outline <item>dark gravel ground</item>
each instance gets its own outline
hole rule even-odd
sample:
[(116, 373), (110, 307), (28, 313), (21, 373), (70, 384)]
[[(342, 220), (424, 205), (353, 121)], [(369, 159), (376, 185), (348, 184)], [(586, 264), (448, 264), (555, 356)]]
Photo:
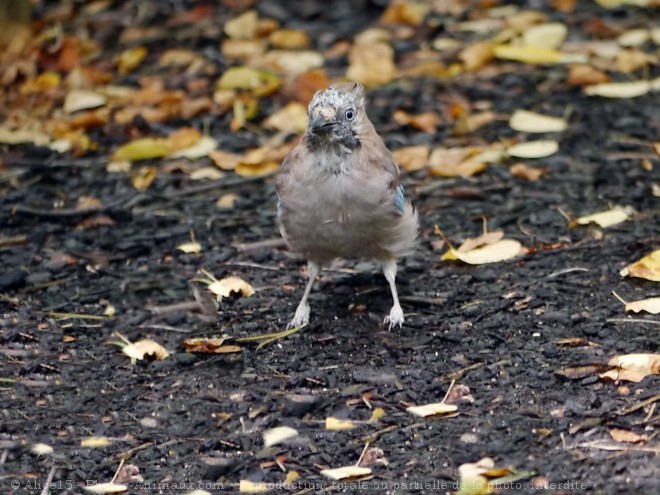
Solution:
[[(2, 493), (36, 493), (51, 473), (55, 493), (79, 493), (86, 480), (109, 482), (122, 460), (137, 466), (146, 483), (170, 483), (148, 491), (166, 494), (217, 482), (211, 492), (238, 492), (238, 479), (279, 482), (286, 476), (274, 459), (309, 485), (307, 493), (448, 493), (461, 464), (491, 456), (499, 466), (534, 472), (559, 486), (546, 490), (532, 490), (529, 476), (504, 493), (660, 494), (660, 462), (657, 432), (660, 418), (653, 406), (620, 413), (660, 392), (658, 376), (622, 388), (592, 376), (570, 381), (553, 373), (561, 368), (606, 362), (614, 354), (659, 352), (659, 320), (642, 316), (624, 324), (623, 306), (612, 297), (613, 290), (630, 300), (658, 295), (657, 283), (620, 278), (619, 269), (660, 246), (659, 205), (650, 188), (660, 182), (658, 159), (650, 173), (621, 153), (649, 151), (648, 144), (660, 135), (660, 106), (657, 93), (630, 100), (590, 99), (564, 85), (564, 69), (514, 66), (489, 80), (464, 76), (448, 81), (414, 81), (369, 91), (369, 114), (391, 147), (427, 142), (435, 144), (449, 138), (450, 126), (442, 126), (436, 136), (394, 128), (389, 117), (395, 108), (442, 111), (451, 95), (493, 102), (498, 114), (524, 108), (560, 115), (571, 106), (570, 127), (561, 137), (561, 152), (541, 162), (551, 173), (535, 183), (512, 178), (507, 167), (492, 166), (477, 178), (440, 180), (418, 173), (403, 177), (423, 224), (419, 251), (401, 263), (399, 288), (406, 317), (406, 326), (388, 332), (379, 324), (391, 305), (385, 281), (374, 265), (343, 260), (324, 272), (311, 297), (312, 323), (302, 331), (259, 350), (248, 344), (241, 353), (207, 357), (183, 352), (184, 338), (224, 334), (239, 337), (278, 331), (290, 320), (304, 286), (303, 262), (282, 248), (252, 243), (278, 238), (272, 178), (251, 180), (229, 177), (204, 190), (182, 175), (162, 173), (146, 194), (135, 192), (127, 176), (106, 173), (104, 159), (61, 159), (29, 146), (11, 149), (20, 177), (0, 182), (0, 483)], [(434, 224), (455, 241), (481, 233), (481, 217), (537, 251), (514, 261), (477, 267), (439, 261)], [(258, 290), (251, 298), (223, 300), (214, 321), (181, 309), (158, 315), (148, 309), (193, 300), (189, 283), (201, 268), (222, 276), (236, 273)], [(351, 485), (332, 485), (319, 474), (320, 469), (356, 463), (367, 440), (382, 451), (388, 465), (375, 464), (372, 479)], [(405, 411), (405, 405), (441, 401), (453, 378), (468, 388), (475, 401), (459, 402), (459, 416), (440, 420), (417, 419)], [(575, 216), (605, 209), (611, 204), (631, 205), (641, 214), (633, 220), (608, 229), (569, 229), (560, 209)], [(151, 337), (173, 352), (166, 361), (132, 365), (111, 341), (116, 330), (132, 340)], [(58, 201), (69, 207), (85, 194), (100, 197), (113, 224), (81, 229), (85, 216), (52, 208)], [(266, 7), (283, 15), (297, 12), (291, 24), (327, 31), (333, 20), (299, 11), (288, 1)], [(648, 443), (612, 451), (593, 447), (613, 443), (607, 431), (614, 426), (650, 436)], [(287, 444), (263, 449), (262, 431), (281, 424), (294, 427), (301, 435)], [(346, 431), (326, 431), (325, 417), (367, 420), (376, 406), (385, 410), (383, 419)], [(228, 136), (225, 120), (213, 123), (212, 132), (238, 151), (259, 139), (246, 131)], [(359, 1), (345, 37), (378, 16), (377, 5), (361, 11)], [(515, 134), (503, 121), (476, 132), (485, 143)], [(200, 255), (183, 254), (175, 247), (189, 239), (192, 230), (205, 249)], [(234, 210), (217, 210), (214, 202), (223, 191), (240, 195)], [(94, 449), (80, 447), (81, 439), (94, 435), (113, 438), (111, 446)], [(113, 318), (60, 317), (58, 312), (100, 316), (110, 303), (118, 312)], [(583, 338), (598, 346), (561, 346), (558, 339)], [(37, 442), (53, 447), (53, 454), (35, 455), (29, 450)]]

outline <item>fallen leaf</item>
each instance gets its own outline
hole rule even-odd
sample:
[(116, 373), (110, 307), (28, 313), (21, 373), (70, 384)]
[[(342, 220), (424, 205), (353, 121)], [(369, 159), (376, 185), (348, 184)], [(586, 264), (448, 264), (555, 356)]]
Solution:
[(131, 182), (135, 189), (140, 191), (145, 190), (149, 188), (156, 178), (158, 174), (157, 168), (154, 166), (143, 166), (136, 169), (131, 172)]
[(169, 356), (169, 352), (158, 343), (151, 339), (144, 339), (127, 345), (122, 348), (122, 352), (134, 360), (140, 360), (152, 357), (158, 360), (164, 360)]
[(392, 152), (394, 160), (400, 167), (402, 169), (408, 172), (412, 172), (420, 170), (424, 168), (428, 162), (430, 150), (428, 145), (419, 145), (415, 146), (410, 146), (396, 149)]
[(549, 49), (557, 49), (563, 44), (568, 34), (568, 29), (565, 24), (557, 22), (552, 23), (546, 23), (533, 26), (526, 30), (522, 35), (521, 39), (523, 44), (527, 46), (539, 47)]
[(508, 147), (506, 151), (510, 156), (518, 158), (543, 158), (555, 154), (559, 149), (559, 145), (557, 141), (553, 140), (538, 140), (540, 141), (535, 141), (519, 143)]
[(558, 375), (572, 380), (576, 380), (581, 379), (592, 376), (596, 373), (604, 372), (603, 371), (608, 368), (602, 364), (592, 364), (588, 365), (573, 367), (569, 367), (558, 370), (557, 369), (554, 373)]
[(226, 193), (221, 196), (216, 202), (216, 207), (223, 209), (230, 209), (234, 207), (235, 203), (239, 198), (238, 194), (230, 193)]
[(620, 276), (629, 276), (641, 278), (658, 282), (660, 282), (660, 248), (634, 263), (624, 268), (620, 271)]
[(503, 239), (504, 235), (504, 231), (493, 231), (491, 232), (487, 232), (477, 237), (471, 238), (467, 238), (456, 251), (463, 253), (471, 251), (482, 246), (496, 243)]
[(274, 47), (278, 48), (291, 50), (294, 49), (303, 49), (307, 48), (312, 44), (309, 36), (305, 31), (294, 29), (279, 29), (270, 34), (269, 41)]
[(86, 448), (102, 448), (111, 445), (112, 441), (106, 437), (101, 436), (99, 437), (89, 437), (81, 440), (80, 446)]
[(132, 72), (142, 63), (148, 52), (147, 48), (143, 47), (134, 47), (124, 51), (117, 57), (116, 62), (120, 73), (124, 74), (128, 74)]
[(239, 493), (265, 493), (271, 490), (269, 487), (269, 484), (262, 482), (253, 482), (249, 480), (239, 480)]
[(460, 481), (459, 490), (453, 495), (487, 495), (495, 492), (494, 484), (489, 483), (488, 477), (484, 476), (487, 472), (493, 469), (495, 465), (493, 459), (489, 458), (484, 458), (475, 463), (464, 463), (458, 467)]
[(643, 81), (636, 81), (616, 83), (604, 83), (587, 86), (584, 89), (585, 94), (589, 96), (599, 96), (609, 98), (621, 98), (626, 99), (638, 97), (647, 94), (651, 89), (651, 81), (641, 80)]
[(280, 167), (280, 163), (276, 161), (268, 160), (258, 163), (247, 163), (242, 161), (236, 166), (235, 171), (237, 175), (245, 177), (259, 177), (271, 175), (278, 171)]
[(321, 474), (333, 480), (337, 481), (351, 479), (361, 478), (370, 475), (372, 471), (371, 469), (366, 467), (358, 466), (352, 465), (354, 466), (347, 466), (338, 468), (321, 470)]
[(0, 127), (0, 143), (7, 144), (12, 144), (32, 143), (39, 146), (44, 146), (49, 144), (51, 140), (48, 135), (39, 131), (24, 130), (18, 129), (11, 129), (4, 127)]
[(234, 18), (227, 21), (224, 25), (224, 31), (230, 38), (239, 39), (251, 39), (256, 36), (258, 27), (258, 12), (255, 10), (248, 10)]
[(370, 42), (365, 41), (358, 42), (349, 50), (349, 66), (346, 73), (346, 77), (351, 80), (359, 82), (367, 87), (380, 86), (388, 83), (393, 80), (396, 74), (396, 68), (394, 62), (394, 52), (391, 46), (387, 42), (381, 41)]
[(479, 41), (469, 45), (459, 52), (458, 57), (459, 60), (463, 61), (465, 70), (468, 71), (475, 71), (491, 61), (494, 57), (494, 44), (490, 41)]
[(615, 292), (612, 294), (621, 302), (625, 305), (625, 311), (627, 312), (631, 311), (637, 313), (642, 312), (646, 312), (652, 314), (660, 314), (660, 297), (656, 297), (650, 298), (629, 302), (626, 301), (622, 298)]
[(83, 485), (82, 488), (87, 491), (100, 495), (125, 492), (127, 490), (127, 486), (122, 484), (117, 484), (109, 482), (107, 483), (99, 483), (92, 485)]
[(276, 91), (281, 85), (281, 79), (272, 73), (244, 66), (239, 66), (230, 68), (224, 72), (218, 81), (217, 85), (217, 89), (222, 90), (232, 90), (236, 89), (243, 90), (250, 90), (257, 96), (266, 96)]
[(628, 430), (617, 428), (610, 428), (609, 431), (610, 435), (614, 441), (618, 442), (633, 443), (638, 443), (646, 441), (648, 439), (648, 435), (641, 435)]
[(512, 176), (522, 179), (530, 181), (535, 181), (539, 180), (542, 176), (548, 173), (547, 169), (541, 168), (537, 168), (531, 167), (524, 163), (520, 162), (510, 165), (509, 171)]
[(409, 1), (399, 1), (391, 1), (380, 19), (380, 23), (385, 24), (406, 24), (412, 26), (416, 26), (420, 25), (429, 9), (429, 6), (421, 2)]
[(616, 55), (615, 64), (617, 70), (625, 74), (630, 74), (648, 66), (652, 63), (657, 62), (657, 58), (635, 48), (622, 50)]
[(188, 254), (196, 254), (201, 253), (202, 247), (200, 243), (195, 241), (184, 243), (177, 246), (176, 249)]
[(516, 110), (509, 120), (510, 127), (521, 132), (535, 133), (558, 132), (564, 131), (568, 125), (564, 119), (545, 115), (534, 112), (523, 110)]
[(493, 122), (497, 119), (497, 115), (493, 111), (488, 110), (483, 112), (471, 113), (465, 113), (460, 116), (455, 126), (454, 131), (457, 135), (463, 135), (468, 134), (477, 130), (480, 128)]
[(500, 241), (480, 247), (468, 252), (459, 252), (458, 250), (451, 248), (441, 257), (441, 260), (460, 260), (465, 263), (475, 265), (502, 262), (519, 256), (523, 251), (522, 245), (519, 241), (510, 239), (501, 239)]
[(348, 430), (353, 428), (357, 426), (353, 421), (349, 420), (341, 419), (333, 417), (326, 417), (325, 426), (326, 430)]
[(606, 83), (610, 80), (608, 75), (601, 71), (589, 65), (572, 65), (570, 67), (567, 81), (570, 86), (588, 86)]
[(299, 435), (298, 431), (293, 428), (286, 426), (280, 426), (264, 431), (263, 435), (264, 445), (266, 448), (278, 444), (296, 437)]
[(298, 102), (290, 102), (285, 106), (272, 114), (264, 120), (263, 125), (265, 128), (283, 132), (300, 134), (304, 132), (307, 126), (307, 108), (302, 104)]
[(69, 92), (66, 97), (64, 102), (63, 109), (65, 113), (70, 114), (78, 111), (96, 108), (105, 105), (107, 100), (105, 96), (95, 92), (86, 90), (77, 89)]
[(135, 161), (158, 158), (166, 156), (171, 152), (171, 148), (163, 138), (149, 138), (139, 138), (121, 146), (116, 150), (112, 157), (112, 161), (117, 161), (126, 160)]
[(631, 215), (635, 213), (635, 210), (628, 206), (622, 207), (617, 206), (609, 210), (599, 212), (579, 217), (573, 221), (577, 225), (588, 225), (593, 222), (603, 228), (605, 228), (622, 223), (629, 219)]
[(237, 165), (243, 161), (244, 156), (234, 153), (228, 152), (221, 150), (212, 150), (208, 155), (214, 164), (220, 169), (229, 171), (235, 169)]
[(194, 160), (208, 156), (217, 148), (218, 143), (215, 138), (208, 136), (202, 136), (196, 143), (191, 145), (188, 147), (181, 149), (170, 154), (170, 158), (186, 158), (190, 160)]
[(443, 403), (432, 403), (423, 405), (407, 407), (406, 411), (416, 416), (423, 417), (442, 416), (451, 415), (459, 409), (456, 405)]
[(289, 50), (275, 49), (269, 51), (257, 60), (251, 61), (254, 63), (269, 69), (275, 72), (285, 74), (290, 77), (315, 69), (323, 67), (324, 63), (324, 59), (322, 54), (316, 51), (308, 50)]
[(606, 378), (618, 381), (624, 380), (638, 383), (648, 376), (654, 374), (660, 374), (660, 354), (640, 354), (631, 354), (616, 356), (609, 360), (608, 365), (615, 368), (599, 375), (602, 378)]
[(417, 115), (413, 115), (401, 110), (398, 110), (393, 113), (394, 120), (401, 125), (409, 125), (424, 132), (434, 134), (437, 130), (437, 126), (439, 122), (439, 118), (437, 114), (433, 112), (427, 112)]
[[(242, 348), (236, 345), (224, 344), (229, 339), (224, 337), (216, 338), (210, 337), (212, 338), (196, 338), (184, 340), (182, 344), (186, 351), (191, 353), (210, 354), (221, 354), (242, 352)], [(217, 312), (217, 308), (213, 308), (213, 313)]]
[(239, 277), (233, 276), (229, 276), (220, 280), (216, 280), (209, 284), (208, 289), (220, 299), (224, 297), (229, 297), (234, 294), (243, 297), (251, 297), (255, 292), (251, 285)]
[(48, 445), (44, 443), (34, 443), (30, 448), (30, 452), (35, 455), (40, 456), (47, 456), (52, 454), (55, 452), (52, 446)]
[(494, 48), (494, 56), (501, 59), (512, 60), (532, 64), (555, 64), (561, 62), (563, 58), (563, 54), (556, 50), (541, 47), (520, 45), (499, 45)]

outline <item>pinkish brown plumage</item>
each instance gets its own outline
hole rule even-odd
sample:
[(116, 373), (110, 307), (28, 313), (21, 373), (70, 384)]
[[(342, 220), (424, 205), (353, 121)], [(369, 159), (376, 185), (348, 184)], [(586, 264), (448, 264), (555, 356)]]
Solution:
[(391, 290), (394, 304), (385, 321), (389, 326), (402, 325), (404, 318), (399, 302), (395, 284), (397, 259), (413, 250), (416, 241), (418, 226), (417, 213), (405, 198), (399, 180), (399, 170), (392, 156), (366, 115), (363, 87), (357, 83), (335, 84), (315, 95), (308, 109), (309, 125), (300, 143), (284, 160), (276, 182), (279, 199), (278, 212), (281, 233), (293, 251), (299, 252), (308, 259), (309, 280), (290, 327), (308, 323), (310, 310), (307, 300), (315, 278), (323, 265), (338, 257), (362, 257), (375, 259), (382, 263), (383, 271)]

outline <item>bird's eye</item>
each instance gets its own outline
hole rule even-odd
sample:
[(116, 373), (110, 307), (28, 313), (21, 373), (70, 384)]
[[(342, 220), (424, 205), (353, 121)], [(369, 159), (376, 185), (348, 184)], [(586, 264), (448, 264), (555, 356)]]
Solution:
[(349, 121), (353, 120), (355, 116), (355, 111), (351, 108), (350, 108), (346, 110), (345, 115), (346, 119)]

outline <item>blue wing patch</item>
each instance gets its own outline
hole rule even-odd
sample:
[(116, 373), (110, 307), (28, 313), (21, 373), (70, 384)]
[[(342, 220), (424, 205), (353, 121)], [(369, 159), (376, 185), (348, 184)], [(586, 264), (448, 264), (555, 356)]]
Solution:
[(402, 185), (398, 185), (395, 191), (395, 193), (394, 204), (397, 209), (398, 210), (402, 213), (403, 213), (405, 205), (405, 200), (404, 189)]

